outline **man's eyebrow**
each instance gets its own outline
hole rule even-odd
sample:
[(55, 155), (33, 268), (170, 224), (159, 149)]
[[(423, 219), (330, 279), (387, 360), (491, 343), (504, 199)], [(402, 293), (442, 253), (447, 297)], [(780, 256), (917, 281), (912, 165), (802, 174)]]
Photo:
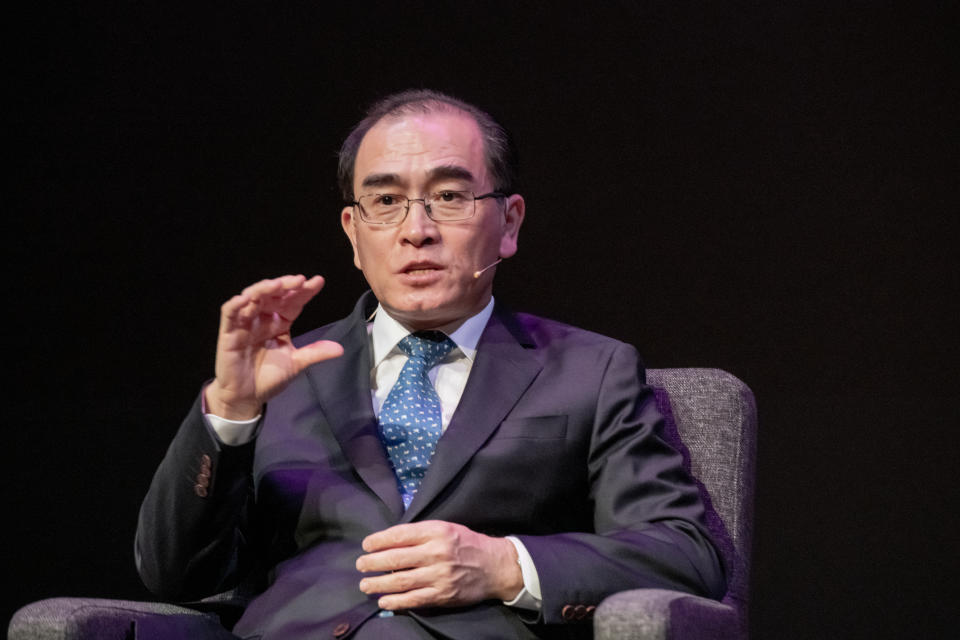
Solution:
[(399, 175), (392, 173), (376, 173), (365, 176), (361, 184), (361, 187), (378, 187), (399, 185), (401, 182)]
[(430, 182), (435, 182), (446, 179), (450, 179), (461, 180), (471, 182), (475, 180), (474, 176), (467, 168), (457, 165), (443, 165), (431, 169), (428, 173), (428, 178)]
[[(467, 168), (457, 165), (442, 165), (429, 170), (427, 175), (429, 184), (445, 180), (460, 180), (472, 183), (476, 178)], [(404, 182), (397, 173), (374, 173), (364, 177), (361, 183), (361, 188), (372, 188), (392, 186), (403, 186)]]

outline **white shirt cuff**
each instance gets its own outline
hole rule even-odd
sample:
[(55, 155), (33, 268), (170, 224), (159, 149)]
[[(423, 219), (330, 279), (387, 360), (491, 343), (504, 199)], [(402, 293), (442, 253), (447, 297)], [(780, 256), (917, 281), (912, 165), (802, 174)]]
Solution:
[(239, 421), (223, 418), (213, 414), (207, 413), (205, 417), (220, 441), (224, 444), (232, 446), (238, 446), (250, 442), (257, 434), (257, 429), (261, 416), (261, 414), (252, 419)]
[(530, 555), (520, 540), (512, 536), (505, 536), (514, 546), (518, 556), (518, 562), (520, 566), (524, 585), (523, 589), (511, 601), (504, 601), (504, 605), (539, 612), (542, 606), (542, 598), (539, 579), (536, 568)]

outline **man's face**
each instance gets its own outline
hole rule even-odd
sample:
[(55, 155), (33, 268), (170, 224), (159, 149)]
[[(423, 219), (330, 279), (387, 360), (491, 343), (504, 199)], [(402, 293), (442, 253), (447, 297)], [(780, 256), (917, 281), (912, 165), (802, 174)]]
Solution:
[[(365, 223), (353, 206), (342, 210), (342, 225), (352, 244), (355, 264), (361, 270), (378, 300), (391, 315), (412, 330), (427, 329), (464, 319), (484, 308), (490, 298), (495, 267), (474, 278), (475, 272), (516, 252), (518, 231), (524, 217), (524, 201), (518, 194), (502, 200), (491, 198), (476, 201), (476, 213), (470, 220), (435, 222), (428, 217), (421, 202), (412, 203), (405, 219), (397, 225), (377, 225)], [(495, 188), (485, 166), (482, 136), (476, 123), (470, 116), (457, 111), (384, 118), (364, 136), (356, 157), (353, 188), (356, 199), (365, 194), (390, 193), (418, 199), (441, 190), (465, 190), (481, 196)]]

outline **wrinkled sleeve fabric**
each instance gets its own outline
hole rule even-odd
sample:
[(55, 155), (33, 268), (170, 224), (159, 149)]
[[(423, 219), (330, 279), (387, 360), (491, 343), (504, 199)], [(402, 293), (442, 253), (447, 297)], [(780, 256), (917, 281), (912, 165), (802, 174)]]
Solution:
[(183, 601), (203, 597), (232, 588), (244, 571), (244, 552), (249, 543), (246, 532), (253, 492), (252, 471), (255, 439), (237, 446), (224, 445), (202, 413), (202, 401), (199, 397), (180, 427), (155, 474), (140, 510), (135, 541), (135, 555), (138, 572), (147, 588), (164, 599)]
[(612, 593), (640, 587), (676, 590), (716, 599), (723, 597), (726, 587), (723, 565), (704, 525), (704, 510), (697, 487), (683, 467), (682, 456), (662, 439), (663, 420), (651, 389), (645, 385), (642, 365), (634, 348), (619, 342), (610, 354), (598, 392), (588, 462), (590, 493), (593, 509), (593, 531), (572, 532), (538, 536), (517, 535), (527, 549), (537, 569), (541, 585), (543, 622), (564, 623), (563, 609), (571, 605), (595, 606)]

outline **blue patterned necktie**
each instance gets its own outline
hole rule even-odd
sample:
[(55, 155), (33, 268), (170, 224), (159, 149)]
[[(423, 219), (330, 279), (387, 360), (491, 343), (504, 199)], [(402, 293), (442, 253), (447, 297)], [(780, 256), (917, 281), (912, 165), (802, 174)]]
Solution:
[(442, 431), (442, 418), (440, 400), (427, 375), (428, 371), (447, 355), (456, 345), (444, 334), (437, 331), (424, 331), (409, 335), (399, 342), (398, 346), (408, 357), (395, 384), (390, 391), (381, 408), (379, 417), (380, 433), (396, 475), (405, 510), (409, 506), (425, 474)]

